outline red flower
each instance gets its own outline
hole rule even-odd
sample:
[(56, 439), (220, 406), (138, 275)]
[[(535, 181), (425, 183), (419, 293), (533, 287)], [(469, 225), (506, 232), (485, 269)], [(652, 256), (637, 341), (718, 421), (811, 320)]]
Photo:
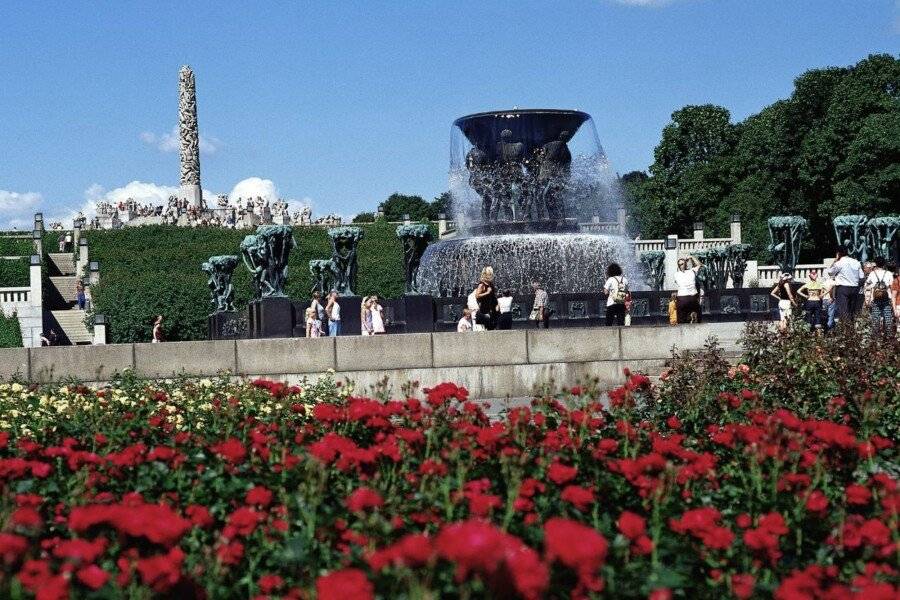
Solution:
[(214, 521), (209, 511), (206, 507), (199, 505), (190, 505), (185, 509), (185, 513), (188, 518), (195, 527), (207, 528), (213, 525)]
[(687, 511), (679, 519), (670, 519), (670, 527), (676, 532), (689, 534), (698, 539), (708, 548), (724, 550), (731, 546), (734, 539), (734, 534), (730, 529), (717, 525), (721, 515), (718, 510), (710, 507), (706, 507)]
[(389, 565), (403, 565), (414, 567), (424, 565), (434, 556), (434, 549), (430, 538), (423, 534), (411, 534), (404, 537), (391, 546), (372, 553), (367, 559), (370, 567), (374, 571), (379, 571)]
[(870, 490), (865, 486), (857, 484), (850, 484), (845, 489), (846, 503), (854, 505), (865, 505), (870, 502), (872, 495)]
[(279, 589), (284, 584), (284, 580), (278, 575), (267, 574), (259, 578), (258, 585), (262, 594), (269, 594)]
[(599, 593), (604, 585), (597, 572), (605, 561), (608, 545), (604, 537), (594, 529), (571, 520), (556, 517), (547, 521), (544, 528), (546, 559), (550, 562), (557, 560), (577, 573), (579, 580), (579, 589), (584, 588)]
[(379, 508), (384, 505), (384, 501), (382, 497), (378, 492), (367, 487), (360, 487), (348, 496), (345, 503), (348, 509), (352, 512), (362, 512), (370, 508)]
[(228, 518), (226, 528), (222, 531), (226, 538), (232, 538), (237, 535), (244, 536), (250, 536), (256, 528), (258, 524), (265, 520), (265, 516), (252, 508), (248, 507), (240, 507), (233, 512)]
[(348, 568), (319, 577), (316, 581), (316, 588), (317, 600), (368, 600), (374, 598), (374, 588), (367, 578), (364, 572), (358, 569)]
[(43, 521), (38, 511), (30, 507), (21, 507), (14, 511), (10, 517), (11, 524), (29, 529), (37, 529), (42, 525)]
[(148, 586), (156, 592), (161, 593), (165, 592), (175, 585), (181, 578), (181, 564), (185, 555), (180, 548), (174, 547), (167, 554), (154, 556), (147, 558), (142, 558), (137, 561), (137, 570), (141, 577), (143, 583)]
[(10, 564), (15, 562), (28, 550), (28, 542), (26, 538), (17, 535), (6, 533), (0, 533), (0, 556), (5, 564)]
[(808, 497), (805, 504), (808, 511), (815, 513), (820, 513), (826, 510), (828, 506), (828, 501), (824, 493), (818, 490), (814, 490)]
[(231, 437), (224, 441), (214, 445), (210, 449), (217, 454), (224, 460), (232, 464), (240, 464), (245, 460), (247, 453), (246, 449), (242, 443), (238, 439)]
[(648, 600), (672, 600), (672, 591), (668, 588), (657, 588), (650, 592), (648, 596)]
[(103, 587), (110, 578), (110, 574), (93, 563), (78, 570), (76, 574), (78, 580), (87, 587), (93, 590), (97, 590)]
[(243, 544), (237, 541), (234, 541), (229, 543), (220, 545), (216, 552), (217, 557), (223, 565), (237, 565), (241, 560), (244, 553), (244, 548)]
[(452, 524), (441, 530), (436, 539), (436, 548), (443, 557), (457, 564), (457, 576), (463, 579), (469, 571), (485, 572), (495, 572), (502, 558), (502, 552), (504, 545), (504, 534), (492, 524), (481, 521), (471, 520)]
[(563, 491), (561, 495), (561, 499), (574, 505), (580, 511), (584, 512), (595, 502), (595, 498), (593, 490), (579, 486), (573, 485), (568, 485)]
[(67, 559), (84, 564), (93, 563), (104, 551), (106, 547), (106, 540), (103, 538), (99, 538), (92, 542), (82, 539), (65, 540), (58, 543), (53, 550), (53, 555), (59, 558)]
[(739, 600), (744, 600), (751, 597), (753, 593), (755, 585), (755, 579), (753, 575), (749, 574), (735, 574), (731, 576), (731, 581), (732, 591)]
[(578, 471), (577, 467), (570, 467), (554, 461), (549, 468), (546, 476), (552, 481), (558, 485), (562, 485), (571, 481), (576, 477)]
[(263, 507), (267, 506), (272, 502), (273, 494), (270, 490), (263, 486), (256, 486), (247, 492), (245, 499), (246, 504), (251, 505), (257, 505)]
[(617, 526), (624, 536), (630, 540), (634, 540), (645, 534), (646, 530), (646, 522), (642, 517), (634, 513), (625, 510), (620, 516), (617, 522)]

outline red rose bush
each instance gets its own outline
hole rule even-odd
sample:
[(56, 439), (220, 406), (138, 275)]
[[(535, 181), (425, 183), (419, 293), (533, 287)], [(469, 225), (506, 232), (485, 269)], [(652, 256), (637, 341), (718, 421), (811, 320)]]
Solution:
[(897, 456), (900, 346), (858, 337), (854, 346), (797, 332), (782, 336), (750, 328), (741, 363), (726, 360), (714, 345), (699, 354), (675, 356), (658, 385), (642, 374), (626, 373), (625, 384), (604, 394), (592, 380), (493, 417), (461, 387), (448, 382), (420, 392), (411, 385), (402, 398), (368, 398), (327, 378), (295, 387), (272, 381), (235, 382), (224, 380), (149, 382), (125, 376), (107, 387), (0, 385), (0, 596), (16, 598), (251, 598), (256, 599), (485, 598), (854, 598), (874, 600), (898, 597), (900, 495)]

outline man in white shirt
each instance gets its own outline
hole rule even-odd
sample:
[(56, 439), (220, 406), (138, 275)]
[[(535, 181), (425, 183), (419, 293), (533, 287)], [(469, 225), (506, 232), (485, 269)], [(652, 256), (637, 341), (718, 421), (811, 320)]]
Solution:
[(876, 256), (874, 267), (865, 280), (866, 295), (871, 299), (870, 310), (870, 317), (873, 331), (888, 335), (894, 334), (893, 308), (896, 301), (895, 297), (896, 293), (893, 287), (893, 274), (885, 269), (885, 258)]
[[(701, 313), (700, 300), (702, 292), (698, 290), (696, 279), (697, 273), (702, 265), (692, 256), (686, 259), (679, 259), (677, 263), (678, 269), (675, 274), (674, 278), (677, 290), (676, 305), (678, 324), (694, 322), (699, 322)], [(692, 267), (688, 267), (689, 261)]]
[(329, 300), (326, 309), (329, 319), (328, 326), (329, 332), (329, 336), (334, 337), (341, 335), (341, 308), (338, 299), (338, 293), (336, 290), (332, 290), (329, 296)]
[(848, 255), (846, 247), (839, 246), (836, 253), (836, 260), (827, 272), (835, 279), (834, 295), (836, 306), (835, 320), (840, 321), (852, 318), (859, 310), (859, 294), (860, 284), (863, 279), (863, 274), (860, 262)]

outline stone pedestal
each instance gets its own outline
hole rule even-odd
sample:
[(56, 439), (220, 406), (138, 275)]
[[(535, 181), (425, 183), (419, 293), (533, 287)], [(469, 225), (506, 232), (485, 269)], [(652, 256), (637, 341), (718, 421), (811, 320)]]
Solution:
[(432, 297), (428, 295), (404, 295), (403, 300), (405, 311), (405, 317), (406, 325), (404, 333), (421, 333), (434, 331), (434, 303)]
[(246, 338), (248, 333), (248, 320), (246, 311), (223, 311), (209, 315), (208, 320), (208, 340), (220, 340), (239, 339)]
[(251, 301), (248, 307), (248, 333), (250, 338), (270, 338), (293, 337), (295, 323), (298, 318), (295, 314), (293, 304), (289, 298), (283, 297), (269, 297)]
[(200, 185), (181, 185), (179, 197), (188, 201), (189, 206), (199, 208), (202, 206), (202, 191)]

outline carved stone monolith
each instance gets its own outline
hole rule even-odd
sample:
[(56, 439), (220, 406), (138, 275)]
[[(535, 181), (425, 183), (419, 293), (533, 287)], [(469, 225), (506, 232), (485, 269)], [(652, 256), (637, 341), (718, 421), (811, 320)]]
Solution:
[(191, 68), (186, 65), (181, 67), (179, 74), (179, 120), (181, 183), (181, 199), (187, 200), (192, 207), (202, 207), (202, 197), (200, 175), (199, 149), (200, 144), (197, 114), (195, 77)]

